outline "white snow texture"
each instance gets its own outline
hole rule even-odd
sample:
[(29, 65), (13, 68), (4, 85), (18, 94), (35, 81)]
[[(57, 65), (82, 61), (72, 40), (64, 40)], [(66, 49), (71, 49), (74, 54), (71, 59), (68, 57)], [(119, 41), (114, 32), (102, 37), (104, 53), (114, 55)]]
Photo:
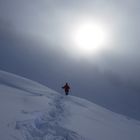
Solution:
[(66, 96), (56, 92), (38, 83), (19, 76), (2, 71), (0, 71), (0, 140), (140, 140), (140, 122), (135, 120), (130, 119), (122, 115), (117, 114), (90, 102), (86, 100), (71, 96)]

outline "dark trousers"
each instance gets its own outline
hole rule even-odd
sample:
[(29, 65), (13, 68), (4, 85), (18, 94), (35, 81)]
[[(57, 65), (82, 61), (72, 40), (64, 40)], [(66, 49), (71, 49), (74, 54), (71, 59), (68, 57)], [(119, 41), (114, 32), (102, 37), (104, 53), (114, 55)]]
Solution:
[(68, 91), (65, 91), (65, 94), (68, 95)]

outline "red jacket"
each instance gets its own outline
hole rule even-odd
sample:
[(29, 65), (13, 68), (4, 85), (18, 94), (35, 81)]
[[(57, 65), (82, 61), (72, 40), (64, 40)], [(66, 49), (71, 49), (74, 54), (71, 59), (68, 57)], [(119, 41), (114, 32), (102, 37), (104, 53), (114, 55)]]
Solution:
[(70, 87), (69, 86), (67, 83), (62, 87), (65, 91), (65, 92), (69, 92)]

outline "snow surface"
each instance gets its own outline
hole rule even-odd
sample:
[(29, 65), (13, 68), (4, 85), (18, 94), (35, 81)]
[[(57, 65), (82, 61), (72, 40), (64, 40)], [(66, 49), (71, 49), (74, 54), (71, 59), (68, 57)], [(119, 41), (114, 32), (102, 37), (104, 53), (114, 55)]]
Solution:
[(19, 76), (15, 75), (2, 71), (0, 71), (0, 140), (140, 140), (140, 121), (132, 120), (126, 117), (112, 112), (108, 110), (90, 102), (86, 100), (71, 96), (66, 96), (58, 93), (40, 84)]

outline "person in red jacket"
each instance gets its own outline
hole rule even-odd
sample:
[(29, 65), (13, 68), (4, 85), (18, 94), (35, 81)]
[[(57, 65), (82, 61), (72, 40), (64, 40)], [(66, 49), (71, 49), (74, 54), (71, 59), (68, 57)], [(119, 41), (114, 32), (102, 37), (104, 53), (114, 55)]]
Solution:
[(66, 95), (70, 94), (69, 93), (70, 87), (67, 82), (62, 88), (64, 89)]

